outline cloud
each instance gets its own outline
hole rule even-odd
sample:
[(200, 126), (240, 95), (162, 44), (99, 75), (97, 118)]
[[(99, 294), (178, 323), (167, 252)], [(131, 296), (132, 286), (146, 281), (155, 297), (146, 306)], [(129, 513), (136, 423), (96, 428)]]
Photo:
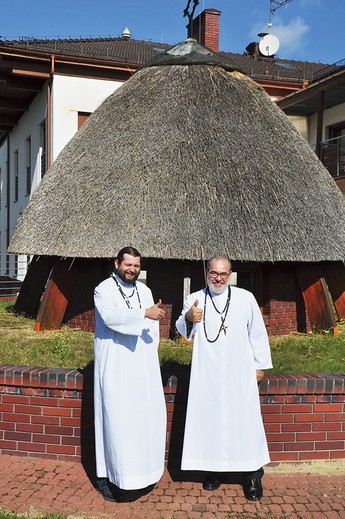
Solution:
[(272, 32), (279, 38), (280, 43), (280, 47), (284, 52), (284, 54), (288, 53), (292, 53), (304, 47), (305, 43), (305, 37), (310, 29), (309, 25), (305, 23), (303, 19), (299, 17), (294, 17), (296, 18), (291, 19), (287, 25), (279, 24), (274, 24), (274, 28), (272, 28)]
[[(280, 44), (280, 46), (277, 54), (281, 56), (283, 55), (292, 58), (296, 53), (300, 54), (306, 43), (306, 36), (310, 29), (309, 25), (300, 17), (298, 16), (290, 20), (288, 24), (284, 24), (279, 17), (275, 17), (273, 24), (269, 31), (271, 33), (278, 37)], [(253, 29), (252, 34), (258, 34), (258, 25)]]

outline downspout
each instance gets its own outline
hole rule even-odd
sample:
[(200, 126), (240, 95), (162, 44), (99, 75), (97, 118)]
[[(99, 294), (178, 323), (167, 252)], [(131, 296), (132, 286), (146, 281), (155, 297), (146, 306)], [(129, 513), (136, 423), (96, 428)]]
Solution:
[(317, 124), (316, 146), (316, 154), (319, 159), (321, 159), (321, 146), (323, 133), (323, 123), (324, 101), (324, 90), (319, 93), (318, 107)]
[[(7, 178), (6, 195), (6, 216), (7, 220), (6, 231), (6, 253), (10, 242), (10, 217), (11, 213), (10, 200), (10, 196), (11, 192), (10, 185), (10, 144), (9, 133), (7, 133), (7, 169), (6, 174)], [(10, 274), (9, 273), (9, 257), (7, 254), (6, 259), (6, 275)]]
[(55, 70), (55, 55), (51, 55), (51, 63), (50, 78), (48, 82), (47, 89), (47, 122), (46, 129), (47, 133), (46, 137), (47, 141), (47, 170), (51, 165), (52, 161), (52, 157), (51, 134), (52, 136), (51, 123), (52, 119), (51, 112), (51, 93), (53, 78)]

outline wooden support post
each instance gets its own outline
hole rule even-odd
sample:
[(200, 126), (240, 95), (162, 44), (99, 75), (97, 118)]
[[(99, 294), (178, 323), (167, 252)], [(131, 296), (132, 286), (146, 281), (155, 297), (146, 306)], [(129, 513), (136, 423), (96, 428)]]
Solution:
[(334, 332), (336, 328), (336, 321), (330, 297), (325, 280), (323, 276), (323, 267), (315, 263), (300, 263), (295, 266), (297, 278), (301, 289), (306, 309), (310, 322), (313, 331), (318, 332), (326, 330), (331, 330)]
[(30, 317), (36, 317), (43, 291), (52, 268), (57, 258), (53, 256), (33, 256), (14, 306), (15, 313), (23, 313)]
[(345, 267), (344, 263), (340, 262), (336, 262), (332, 263), (328, 263), (324, 265), (325, 278), (337, 312), (339, 320), (345, 318)]
[(55, 264), (47, 284), (38, 314), (34, 329), (35, 331), (56, 330), (61, 328), (64, 315), (68, 304), (69, 298), (74, 282), (76, 270), (73, 260), (69, 258), (70, 259), (58, 260)]

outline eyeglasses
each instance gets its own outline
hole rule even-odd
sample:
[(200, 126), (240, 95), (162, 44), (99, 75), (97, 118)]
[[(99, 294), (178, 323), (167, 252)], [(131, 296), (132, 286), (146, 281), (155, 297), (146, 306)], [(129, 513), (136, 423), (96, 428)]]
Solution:
[(215, 279), (220, 276), (222, 280), (226, 280), (229, 277), (230, 273), (224, 272), (209, 271), (209, 277)]

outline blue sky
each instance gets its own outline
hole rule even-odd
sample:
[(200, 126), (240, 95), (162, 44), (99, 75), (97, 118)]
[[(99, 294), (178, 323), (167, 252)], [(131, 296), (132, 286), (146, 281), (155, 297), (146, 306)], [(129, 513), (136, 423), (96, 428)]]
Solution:
[[(125, 26), (130, 29), (133, 38), (175, 44), (186, 38), (186, 26), (188, 19), (182, 15), (188, 0), (4, 0), (0, 1), (1, 10), (0, 23), (0, 34), (2, 38), (11, 39), (22, 37), (67, 38), (120, 36)], [(259, 40), (257, 34), (261, 32), (270, 32), (279, 38), (280, 46), (276, 55), (281, 58), (328, 63), (334, 63), (345, 59), (344, 29), (345, 23), (345, 0), (292, 0), (276, 10), (272, 17), (272, 26), (268, 29), (270, 6), (278, 6), (268, 0), (200, 0), (194, 14), (198, 14), (205, 8), (215, 8), (222, 12), (220, 20), (220, 50), (242, 53), (250, 42)]]

